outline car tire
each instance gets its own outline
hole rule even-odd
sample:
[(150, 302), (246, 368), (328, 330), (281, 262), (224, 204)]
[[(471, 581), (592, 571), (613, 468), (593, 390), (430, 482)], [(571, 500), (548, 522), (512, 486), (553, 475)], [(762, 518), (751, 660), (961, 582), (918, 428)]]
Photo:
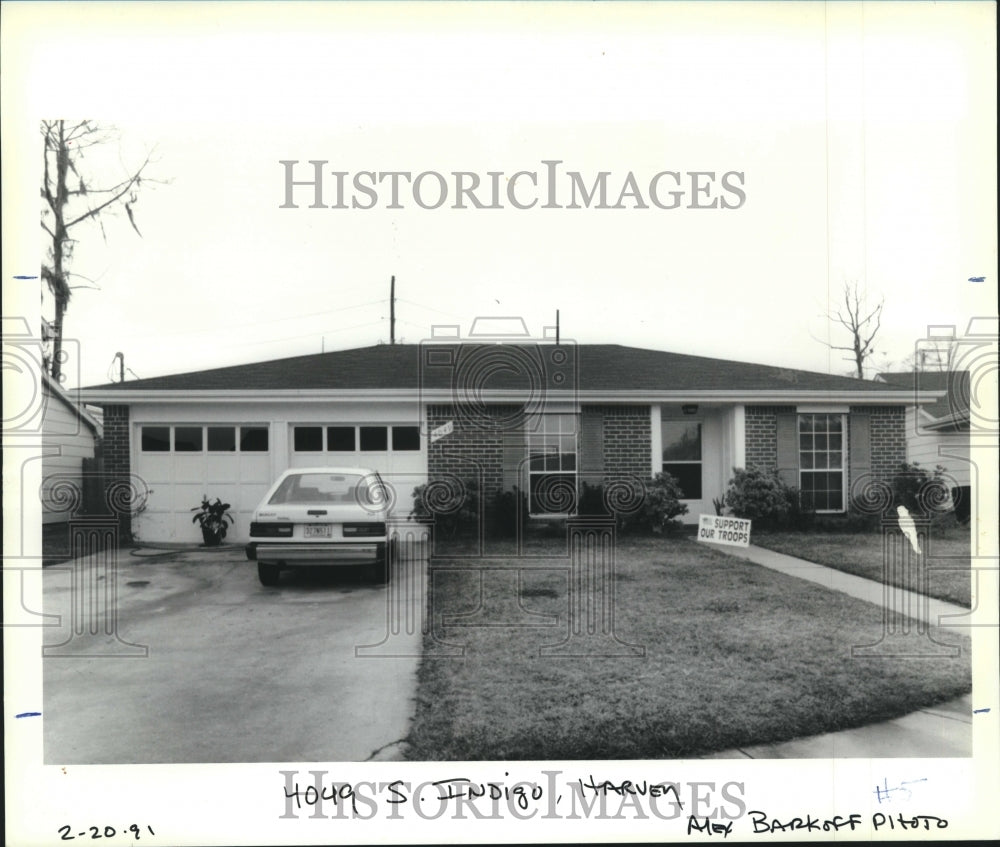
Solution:
[(275, 586), (279, 583), (280, 569), (279, 565), (258, 562), (258, 574), (261, 584), (265, 586)]
[(385, 546), (383, 554), (381, 558), (376, 564), (369, 566), (369, 572), (371, 581), (379, 586), (388, 583), (391, 565), (396, 549), (396, 538), (391, 538)]

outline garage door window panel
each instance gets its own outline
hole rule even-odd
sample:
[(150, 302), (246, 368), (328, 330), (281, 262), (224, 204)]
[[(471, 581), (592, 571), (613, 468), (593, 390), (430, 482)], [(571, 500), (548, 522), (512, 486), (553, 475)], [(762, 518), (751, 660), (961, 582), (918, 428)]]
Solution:
[(236, 448), (236, 436), (235, 427), (231, 426), (223, 427), (209, 426), (207, 429), (207, 444), (209, 452), (235, 452)]
[(415, 426), (392, 426), (392, 447), (393, 451), (420, 451), (420, 438), (419, 427)]
[(240, 427), (240, 448), (241, 452), (267, 452), (269, 449), (269, 435), (267, 427), (260, 426)]
[(323, 428), (318, 426), (296, 426), (294, 429), (293, 439), (295, 452), (322, 452), (323, 448)]
[(141, 429), (141, 450), (144, 452), (170, 452), (171, 439), (170, 427), (164, 426), (143, 426)]
[(174, 427), (174, 446), (175, 452), (201, 452), (203, 448), (203, 427), (180, 426)]
[(383, 426), (362, 426), (360, 429), (360, 448), (362, 452), (383, 452), (388, 450), (388, 444), (387, 427)]
[(331, 426), (327, 428), (327, 450), (331, 452), (355, 452), (356, 448), (356, 438), (355, 427), (351, 426)]

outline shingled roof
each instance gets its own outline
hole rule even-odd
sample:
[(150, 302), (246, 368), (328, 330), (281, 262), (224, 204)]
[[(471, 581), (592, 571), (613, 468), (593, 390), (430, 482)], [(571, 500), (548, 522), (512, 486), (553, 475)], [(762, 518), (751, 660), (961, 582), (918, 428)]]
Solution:
[[(546, 375), (561, 371), (583, 391), (652, 391), (761, 390), (859, 392), (887, 390), (886, 384), (820, 373), (609, 344), (563, 345), (569, 363), (555, 368), (550, 363), (555, 344), (532, 345), (462, 343), (458, 348), (455, 367), (420, 367), (421, 350), (432, 345), (381, 345), (280, 359), (89, 387), (86, 391), (191, 391), (416, 389), (422, 377), (424, 388), (451, 389), (457, 367), (491, 367), (488, 378), (482, 370), (483, 387), (499, 389), (524, 387), (524, 376), (501, 366), (541, 357)], [(558, 387), (572, 387), (564, 381)], [(577, 364), (573, 376), (573, 356)]]
[(922, 405), (921, 409), (935, 419), (951, 419), (957, 421), (969, 421), (970, 376), (968, 371), (881, 372), (877, 377), (892, 387), (913, 390), (919, 389), (923, 391), (945, 391), (948, 393), (933, 403)]

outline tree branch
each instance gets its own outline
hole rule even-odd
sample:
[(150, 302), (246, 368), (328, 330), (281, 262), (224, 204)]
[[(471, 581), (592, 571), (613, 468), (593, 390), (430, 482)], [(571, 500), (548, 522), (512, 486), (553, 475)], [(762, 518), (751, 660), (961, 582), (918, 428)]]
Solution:
[(89, 218), (96, 217), (101, 211), (114, 203), (123, 197), (138, 181), (142, 171), (149, 162), (148, 158), (143, 165), (131, 179), (126, 182), (119, 184), (124, 186), (119, 192), (97, 207), (92, 209), (69, 222), (65, 224), (66, 231), (78, 223)]

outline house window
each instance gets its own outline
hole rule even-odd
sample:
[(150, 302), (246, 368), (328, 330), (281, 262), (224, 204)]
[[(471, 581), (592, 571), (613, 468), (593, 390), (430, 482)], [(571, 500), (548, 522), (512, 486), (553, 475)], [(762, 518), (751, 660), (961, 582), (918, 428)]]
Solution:
[(683, 493), (682, 499), (697, 500), (702, 499), (702, 438), (701, 423), (688, 421), (666, 420), (661, 423), (662, 443), (662, 470), (672, 475), (677, 481)]
[(269, 448), (268, 428), (264, 426), (245, 426), (240, 428), (240, 448), (241, 452), (267, 452)]
[(532, 515), (568, 515), (576, 513), (577, 501), (577, 471), (576, 416), (572, 414), (546, 414), (539, 417), (537, 429), (527, 432), (529, 463), (529, 510)]
[(178, 426), (174, 428), (174, 448), (175, 452), (201, 452), (203, 443), (203, 429), (199, 426), (195, 427), (189, 426)]
[(356, 448), (355, 445), (355, 427), (351, 426), (331, 426), (327, 428), (327, 450), (335, 452), (354, 452)]
[(170, 452), (170, 427), (166, 426), (143, 426), (141, 429), (141, 450), (144, 452)]
[(209, 426), (207, 429), (207, 439), (208, 451), (213, 452), (235, 452), (236, 446), (235, 427), (230, 426), (226, 427), (217, 427)]
[(387, 428), (384, 426), (362, 426), (360, 429), (360, 449), (367, 452), (384, 451), (388, 450)]
[(845, 471), (844, 456), (844, 416), (840, 414), (799, 414), (798, 419), (800, 488), (803, 508), (820, 512), (844, 512)]
[(322, 427), (316, 426), (295, 426), (293, 438), (295, 452), (321, 452), (323, 449), (323, 431)]
[(393, 451), (419, 451), (420, 447), (420, 438), (419, 427), (415, 426), (392, 426), (392, 447)]

